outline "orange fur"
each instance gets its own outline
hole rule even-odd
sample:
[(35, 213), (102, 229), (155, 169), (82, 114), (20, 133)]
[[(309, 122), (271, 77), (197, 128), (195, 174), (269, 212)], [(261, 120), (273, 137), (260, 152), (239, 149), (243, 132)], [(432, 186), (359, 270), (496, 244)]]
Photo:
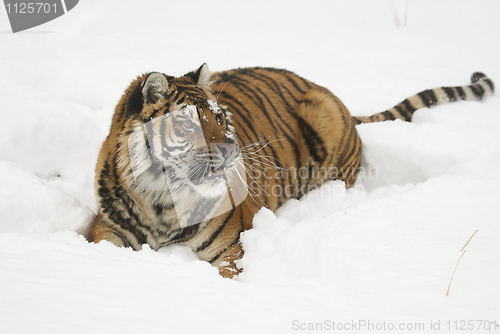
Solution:
[[(387, 111), (370, 117), (353, 118), (339, 99), (328, 90), (288, 71), (269, 68), (248, 68), (215, 73), (210, 78), (210, 88), (206, 65), (197, 70), (177, 79), (157, 73), (139, 76), (126, 90), (116, 108), (110, 132), (103, 145), (97, 162), (95, 183), (99, 210), (92, 233), (94, 242), (106, 240), (118, 245), (140, 249), (145, 242), (155, 249), (171, 243), (179, 243), (188, 246), (203, 260), (211, 262), (224, 277), (232, 277), (240, 272), (236, 262), (244, 254), (239, 240), (240, 232), (251, 228), (254, 215), (263, 207), (276, 210), (289, 199), (297, 199), (329, 179), (343, 180), (348, 188), (356, 182), (361, 156), (361, 142), (354, 125), (359, 123), (399, 118), (410, 120), (413, 111), (423, 106), (433, 106), (434, 91), (425, 91)], [(159, 115), (167, 130), (162, 137), (174, 133), (184, 139), (192, 124), (174, 131), (174, 115), (186, 106), (196, 106), (205, 141), (209, 146), (218, 143), (232, 143), (232, 137), (241, 149), (243, 159), (240, 164), (246, 168), (248, 195), (242, 203), (223, 213), (194, 225), (182, 227), (179, 218), (182, 212), (172, 209), (167, 199), (171, 188), (149, 193), (137, 191), (132, 175), (128, 140), (134, 131)], [(186, 196), (181, 203), (184, 207), (204, 208), (190, 196)], [(480, 74), (473, 83), (481, 86), (484, 91), (494, 88)], [(231, 206), (235, 199), (216, 198), (215, 206)], [(450, 93), (443, 87), (438, 103), (445, 100), (444, 92)], [(218, 104), (219, 111), (212, 108), (215, 100)], [(477, 95), (477, 86), (469, 90)], [(454, 92), (459, 94), (459, 86)]]

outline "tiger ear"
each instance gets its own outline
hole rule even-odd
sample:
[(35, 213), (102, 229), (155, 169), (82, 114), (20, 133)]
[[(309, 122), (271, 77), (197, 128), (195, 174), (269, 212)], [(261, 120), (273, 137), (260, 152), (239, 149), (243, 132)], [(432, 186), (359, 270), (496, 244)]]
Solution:
[(152, 72), (148, 77), (145, 82), (143, 82), (142, 92), (144, 101), (144, 104), (155, 103), (161, 98), (168, 89), (168, 83), (165, 75), (157, 72)]
[(210, 79), (210, 72), (207, 64), (205, 62), (196, 72), (194, 76), (195, 80), (196, 81), (198, 86), (206, 88), (209, 88), (210, 84), (211, 84)]

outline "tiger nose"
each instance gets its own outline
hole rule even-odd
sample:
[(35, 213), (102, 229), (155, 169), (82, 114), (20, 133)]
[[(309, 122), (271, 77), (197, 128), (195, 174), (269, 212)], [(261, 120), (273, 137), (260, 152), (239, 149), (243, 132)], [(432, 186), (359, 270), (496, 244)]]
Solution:
[(235, 146), (235, 143), (220, 143), (218, 146), (224, 158), (228, 158), (234, 150)]

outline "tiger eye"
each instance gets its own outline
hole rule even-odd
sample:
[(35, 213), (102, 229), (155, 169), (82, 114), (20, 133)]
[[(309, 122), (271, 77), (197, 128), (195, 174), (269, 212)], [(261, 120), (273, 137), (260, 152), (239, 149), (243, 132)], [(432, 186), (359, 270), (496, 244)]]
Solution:
[(189, 129), (192, 128), (193, 124), (192, 122), (188, 120), (185, 120), (181, 122), (181, 124), (185, 129)]

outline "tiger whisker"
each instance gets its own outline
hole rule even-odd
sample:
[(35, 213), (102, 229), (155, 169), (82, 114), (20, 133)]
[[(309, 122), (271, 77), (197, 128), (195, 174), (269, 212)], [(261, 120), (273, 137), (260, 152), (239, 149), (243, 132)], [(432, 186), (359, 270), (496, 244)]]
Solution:
[(255, 166), (250, 164), (246, 162), (242, 162), (254, 171), (259, 172), (261, 172), (265, 174), (266, 173), (266, 169), (264, 168), (260, 169)]
[(273, 140), (269, 142), (268, 142), (260, 148), (254, 152), (252, 153), (257, 153), (262, 150), (266, 147), (273, 143), (274, 142), (283, 140), (281, 139), (276, 139), (274, 140)]
[[(249, 160), (251, 160), (258, 161), (256, 160), (261, 159), (268, 163), (262, 163), (264, 162), (260, 161), (259, 160), (260, 164), (275, 168), (279, 170), (283, 170), (283, 168), (279, 167), (272, 161), (268, 158), (272, 158), (272, 157), (256, 155), (255, 157), (250, 155), (242, 154), (245, 157)], [(276, 158), (275, 160), (279, 162), (278, 158), (277, 160)]]
[[(254, 195), (258, 197), (263, 205), (267, 208), (269, 208), (262, 199), (256, 192), (256, 191), (249, 186), (243, 179), (243, 178), (239, 172), (238, 169), (235, 169), (237, 174), (241, 181), (244, 185), (248, 193), (255, 204), (259, 205), (252, 194), (251, 195), (252, 191)], [(246, 170), (246, 169), (243, 165), (242, 167)], [(248, 172), (248, 171), (246, 172), (249, 174)], [(249, 176), (252, 177), (251, 175)], [(254, 181), (255, 183), (255, 180)]]
[[(257, 165), (261, 167), (264, 172), (267, 169), (264, 166), (277, 169), (280, 173), (283, 178), (284, 174), (283, 172), (285, 170), (269, 159), (274, 157), (264, 156), (262, 156), (255, 154), (255, 156), (248, 155), (246, 154), (242, 154), (246, 159), (247, 160), (256, 162), (255, 165)], [(274, 159), (278, 162), (280, 161), (276, 159)], [(254, 163), (250, 165), (254, 166)]]
[(269, 196), (269, 195), (260, 185), (257, 179), (244, 165), (240, 163), (240, 164), (246, 171), (254, 183), (263, 191), (265, 195)]
[(228, 85), (232, 82), (228, 81), (222, 88), (218, 93), (216, 97), (216, 101), (218, 104), (218, 99), (222, 92), (226, 87)]

